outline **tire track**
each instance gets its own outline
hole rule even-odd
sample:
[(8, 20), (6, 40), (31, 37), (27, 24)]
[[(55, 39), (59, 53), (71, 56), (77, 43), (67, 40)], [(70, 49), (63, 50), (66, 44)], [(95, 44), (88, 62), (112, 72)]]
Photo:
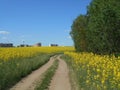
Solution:
[(66, 62), (64, 60), (60, 59), (60, 54), (57, 58), (59, 61), (59, 65), (57, 70), (52, 80), (50, 85), (49, 90), (71, 90), (71, 86), (69, 78), (69, 72)]
[(34, 90), (35, 86), (36, 88), (36, 84), (39, 80), (40, 82), (41, 77), (42, 79), (42, 74), (52, 65), (56, 57), (57, 56), (52, 56), (54, 57), (51, 57), (49, 61), (44, 65), (38, 69), (32, 72), (31, 74), (24, 78), (9, 90)]

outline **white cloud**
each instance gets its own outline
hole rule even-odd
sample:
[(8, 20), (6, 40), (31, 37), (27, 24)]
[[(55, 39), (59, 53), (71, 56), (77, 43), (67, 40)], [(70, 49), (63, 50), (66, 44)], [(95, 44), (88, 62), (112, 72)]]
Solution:
[(65, 32), (70, 32), (72, 30), (65, 30)]
[(0, 31), (0, 34), (7, 35), (5, 34), (10, 34), (10, 32), (6, 31)]
[(22, 35), (21, 38), (25, 38), (25, 35)]
[(9, 38), (5, 37), (0, 38), (3, 40), (7, 40)]
[(20, 38), (22, 38), (22, 39), (31, 37), (31, 35), (21, 35)]
[(69, 39), (71, 39), (71, 36), (66, 37)]

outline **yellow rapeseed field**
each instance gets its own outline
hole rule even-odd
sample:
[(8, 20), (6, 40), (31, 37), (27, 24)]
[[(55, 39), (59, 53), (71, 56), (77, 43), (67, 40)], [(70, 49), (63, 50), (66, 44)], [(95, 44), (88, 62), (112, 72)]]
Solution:
[(79, 85), (86, 90), (120, 90), (120, 57), (116, 58), (113, 54), (113, 56), (109, 56), (105, 55), (104, 56), (98, 55), (96, 55), (92, 53), (81, 53), (69, 52), (65, 52), (65, 54), (71, 57), (72, 57), (72, 61), (71, 62), (75, 72), (76, 72), (78, 80), (79, 80)]
[(72, 47), (27, 47), (23, 48), (0, 48), (0, 60), (5, 60), (3, 61), (11, 60), (16, 58), (20, 58), (31, 57), (37, 54), (38, 53), (49, 53), (60, 52), (74, 50), (74, 48)]
[(53, 55), (59, 53), (63, 53), (65, 51), (72, 51), (75, 49), (72, 47), (20, 47), (18, 48), (0, 48), (0, 90), (8, 90), (9, 87), (13, 85), (17, 82), (23, 77), (24, 77), (30, 73), (34, 70), (40, 67), (49, 61), (49, 58)]

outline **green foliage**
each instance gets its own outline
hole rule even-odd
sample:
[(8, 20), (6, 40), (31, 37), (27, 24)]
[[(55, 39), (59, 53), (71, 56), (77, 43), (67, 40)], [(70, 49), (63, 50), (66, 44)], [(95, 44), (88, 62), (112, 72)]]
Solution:
[(75, 21), (73, 22), (72, 29), (71, 33), (70, 33), (74, 42), (75, 47), (77, 51), (85, 51), (86, 49), (86, 30), (85, 32), (86, 28), (86, 16), (82, 15), (78, 16), (80, 17), (77, 17)]
[[(80, 15), (73, 23), (72, 28), (72, 34), (73, 40), (75, 44), (77, 51), (84, 51), (84, 45), (80, 44), (80, 42), (85, 41), (85, 50), (87, 51), (96, 53), (101, 54), (108, 54), (120, 52), (120, 19), (120, 0), (92, 0), (92, 1), (89, 6), (88, 9), (87, 17), (83, 16)], [(82, 31), (80, 31), (84, 29), (84, 34), (82, 34)], [(81, 38), (84, 36), (85, 34), (85, 38)], [(85, 24), (85, 25), (83, 24), (84, 22)], [(84, 19), (82, 18), (85, 17)], [(84, 21), (85, 19), (85, 23)]]
[(120, 25), (119, 27), (120, 19), (120, 8), (119, 10), (120, 6), (120, 1), (118, 0), (93, 0), (88, 9), (88, 17), (89, 15), (88, 22), (88, 29), (87, 33), (88, 41), (89, 45), (88, 43), (88, 50), (89, 50), (96, 53), (108, 53), (119, 52), (120, 50), (120, 38), (119, 40), (120, 36)]

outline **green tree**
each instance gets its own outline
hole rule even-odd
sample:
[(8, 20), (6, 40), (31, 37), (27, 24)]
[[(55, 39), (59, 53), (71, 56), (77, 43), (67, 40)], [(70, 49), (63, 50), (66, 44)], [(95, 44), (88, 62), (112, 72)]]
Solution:
[(88, 16), (87, 34), (86, 37), (87, 35), (88, 51), (90, 51), (96, 53), (109, 53), (120, 52), (120, 24), (119, 26), (120, 22), (120, 0), (93, 0), (89, 6), (88, 8), (88, 12), (87, 16)]
[(86, 16), (82, 15), (81, 15), (79, 16), (78, 16), (75, 20), (72, 25), (72, 31), (70, 32), (72, 39), (73, 39), (76, 50), (77, 51), (86, 51)]

